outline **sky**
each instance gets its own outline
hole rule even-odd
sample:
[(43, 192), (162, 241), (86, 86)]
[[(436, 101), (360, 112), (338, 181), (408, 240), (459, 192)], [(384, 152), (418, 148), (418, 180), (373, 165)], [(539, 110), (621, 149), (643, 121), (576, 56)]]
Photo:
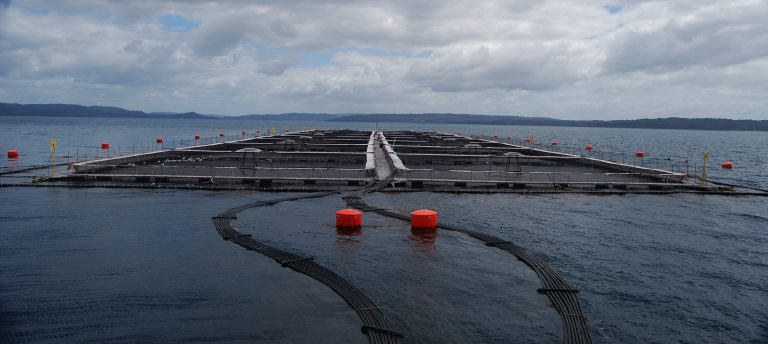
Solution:
[(473, 1), (437, 0), (220, 1), (0, 0), (0, 102), (27, 103), (62, 103), (115, 106), (133, 110), (233, 115), (296, 112), (341, 113), (459, 113), (542, 116), (566, 119), (627, 119), (675, 116), (768, 119), (768, 0), (707, 1), (695, 0), (659, 1), (529, 0)]

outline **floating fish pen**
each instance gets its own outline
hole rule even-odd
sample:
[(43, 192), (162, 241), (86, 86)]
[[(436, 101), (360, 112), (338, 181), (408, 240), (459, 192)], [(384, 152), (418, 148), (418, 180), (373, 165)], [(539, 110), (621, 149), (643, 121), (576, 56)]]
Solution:
[(452, 192), (670, 192), (724, 191), (729, 188), (720, 186), (703, 186), (688, 180), (686, 174), (526, 146), (495, 140), (439, 132), (332, 130), (309, 130), (136, 154), (75, 163), (69, 173), (51, 178), (47, 182), (64, 182), (70, 184), (124, 184), (230, 187), (272, 190), (347, 190), (395, 175), (388, 188), (403, 191), (426, 190)]

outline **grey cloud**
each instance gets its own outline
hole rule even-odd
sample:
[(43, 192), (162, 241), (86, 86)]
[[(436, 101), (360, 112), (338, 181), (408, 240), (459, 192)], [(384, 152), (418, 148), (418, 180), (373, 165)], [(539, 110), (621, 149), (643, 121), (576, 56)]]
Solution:
[(443, 52), (437, 51), (437, 57), (416, 61), (407, 76), (414, 82), (427, 86), (436, 91), (456, 92), (491, 89), (495, 88), (514, 90), (543, 90), (556, 88), (573, 82), (587, 76), (588, 70), (583, 68), (596, 60), (592, 59), (587, 47), (563, 42), (543, 43), (515, 43), (503, 42), (494, 47), (486, 45), (462, 47)]
[(714, 68), (747, 62), (752, 60), (766, 57), (768, 53), (768, 22), (768, 2), (753, 2), (738, 6), (724, 2), (714, 2), (681, 16), (675, 16), (671, 18), (647, 19), (629, 23), (618, 30), (607, 46), (607, 58), (605, 67), (608, 72), (617, 73), (638, 70), (647, 70), (651, 72), (663, 72), (695, 66), (702, 66)]

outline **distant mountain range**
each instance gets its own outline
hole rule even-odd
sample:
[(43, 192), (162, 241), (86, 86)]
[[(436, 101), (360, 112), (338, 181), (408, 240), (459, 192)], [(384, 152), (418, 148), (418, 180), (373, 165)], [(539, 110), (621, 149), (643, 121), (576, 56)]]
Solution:
[(315, 113), (255, 114), (237, 116), (206, 115), (193, 112), (180, 113), (132, 111), (116, 107), (96, 106), (86, 106), (67, 104), (28, 104), (0, 103), (0, 116), (78, 117), (146, 118), (151, 119), (173, 118), (180, 119), (224, 119), (275, 121), (319, 121), (342, 122), (380, 122), (452, 124), (520, 125), (537, 126), (605, 127), (614, 128), (688, 129), (707, 130), (768, 131), (768, 120), (738, 120), (715, 118), (684, 118), (676, 117), (629, 120), (565, 120), (543, 117), (508, 116), (434, 113), (410, 114), (337, 114)]

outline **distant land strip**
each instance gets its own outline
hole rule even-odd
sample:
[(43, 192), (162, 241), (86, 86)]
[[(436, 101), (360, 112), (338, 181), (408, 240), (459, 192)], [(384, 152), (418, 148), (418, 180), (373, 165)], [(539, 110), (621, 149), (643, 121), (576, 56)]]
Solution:
[(159, 119), (165, 118), (182, 119), (226, 119), (276, 121), (304, 121), (410, 123), (504, 125), (535, 126), (597, 127), (612, 128), (684, 129), (701, 130), (768, 131), (768, 120), (756, 120), (712, 118), (687, 118), (675, 117), (626, 120), (566, 120), (544, 117), (434, 113), (408, 114), (338, 114), (316, 113), (254, 114), (238, 116), (228, 116), (205, 114), (190, 112), (181, 113), (132, 111), (116, 107), (100, 106), (87, 106), (67, 104), (21, 104), (0, 102), (0, 116), (74, 117), (138, 118)]

